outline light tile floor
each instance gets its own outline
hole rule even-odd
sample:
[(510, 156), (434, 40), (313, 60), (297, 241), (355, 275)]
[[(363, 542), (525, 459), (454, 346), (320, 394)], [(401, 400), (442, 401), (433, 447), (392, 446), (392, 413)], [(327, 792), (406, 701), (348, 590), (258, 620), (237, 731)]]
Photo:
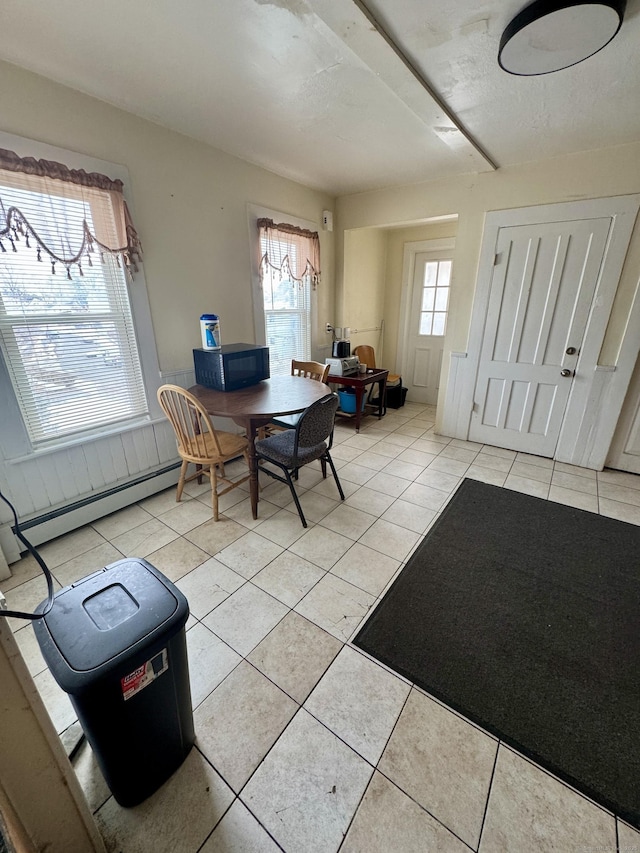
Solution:
[[(382, 596), (463, 477), (471, 477), (640, 525), (640, 476), (606, 470), (602, 473), (434, 434), (434, 408), (409, 403), (379, 421), (370, 419), (357, 436), (351, 424), (338, 424), (333, 454), (347, 498), (341, 506), (333, 481), (311, 466), (301, 470), (298, 487), (310, 527), (303, 529), (287, 488), (268, 480), (261, 494), (259, 520), (252, 519), (246, 490), (239, 488), (221, 500), (224, 516), (217, 524), (212, 521), (208, 485), (190, 484), (184, 501), (177, 506), (172, 488), (40, 548), (59, 585), (65, 585), (123, 556), (144, 556), (184, 590), (191, 606), (187, 634), (197, 743), (184, 764), (159, 791), (137, 808), (123, 810), (112, 798), (86, 744), (74, 764), (109, 851), (125, 853), (212, 853), (274, 851), (331, 853), (507, 851), (640, 851), (639, 833), (355, 648), (350, 641), (370, 610)], [(75, 722), (73, 707), (47, 671), (30, 626), (12, 619), (17, 640), (60, 734)], [(14, 576), (4, 589), (11, 609), (30, 609), (45, 597), (36, 563), (29, 556), (13, 566)]]

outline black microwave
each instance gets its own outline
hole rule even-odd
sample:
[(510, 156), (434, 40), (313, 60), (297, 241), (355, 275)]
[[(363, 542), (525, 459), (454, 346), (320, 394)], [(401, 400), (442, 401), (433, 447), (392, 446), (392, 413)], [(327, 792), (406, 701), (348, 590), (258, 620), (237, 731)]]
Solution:
[(270, 377), (269, 360), (269, 347), (242, 343), (223, 344), (218, 350), (208, 350), (200, 348), (193, 350), (196, 383), (211, 388), (223, 391), (232, 391), (255, 384)]

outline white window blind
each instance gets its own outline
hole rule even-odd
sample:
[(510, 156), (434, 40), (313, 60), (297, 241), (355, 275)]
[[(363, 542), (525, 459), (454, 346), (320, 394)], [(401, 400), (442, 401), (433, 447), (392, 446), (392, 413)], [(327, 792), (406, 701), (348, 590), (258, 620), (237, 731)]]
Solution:
[[(309, 360), (311, 352), (311, 283), (306, 279), (300, 282), (286, 278), (281, 278), (278, 270), (269, 268), (262, 281), (263, 292), (266, 342), (270, 352), (270, 371), (272, 375), (285, 375), (291, 373), (291, 359)], [(271, 240), (271, 262), (281, 266), (286, 254), (291, 254), (291, 246), (285, 243), (278, 244)], [(266, 251), (266, 242), (261, 239), (261, 255)], [(291, 263), (295, 266), (296, 259), (291, 257)]]
[[(3, 250), (0, 254), (0, 345), (31, 443), (38, 446), (82, 433), (92, 432), (146, 415), (148, 410), (124, 271), (119, 257), (95, 248), (89, 259), (68, 268), (38, 250), (37, 242), (15, 232), (12, 240), (3, 239)], [(60, 193), (40, 193), (20, 188), (18, 175), (4, 180), (0, 177), (0, 194), (5, 210), (14, 205), (48, 245), (60, 245), (60, 256), (71, 257), (80, 247), (71, 246), (69, 235), (82, 234), (84, 219), (90, 231), (116, 241), (116, 226), (110, 194), (95, 188), (78, 188), (60, 181)]]

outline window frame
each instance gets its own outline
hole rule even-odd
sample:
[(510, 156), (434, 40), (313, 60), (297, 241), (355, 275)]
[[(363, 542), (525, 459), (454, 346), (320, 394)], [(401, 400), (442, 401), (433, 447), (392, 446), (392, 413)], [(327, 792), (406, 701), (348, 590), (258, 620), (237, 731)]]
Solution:
[[(91, 429), (84, 433), (53, 439), (40, 446), (33, 446), (27, 431), (4, 357), (0, 356), (0, 446), (4, 458), (8, 461), (20, 461), (103, 438), (108, 435), (129, 431), (163, 417), (156, 398), (156, 392), (161, 382), (159, 366), (148, 298), (142, 258), (133, 283), (125, 275), (125, 284), (130, 306), (149, 414), (136, 417), (119, 424)], [(123, 194), (135, 222), (135, 212), (130, 193), (131, 183), (127, 167), (10, 134), (0, 132), (0, 147), (15, 151), (19, 156), (58, 161), (71, 169), (83, 169), (88, 172), (98, 172), (122, 181), (124, 186)]]
[[(422, 287), (422, 296), (419, 314), (418, 336), (435, 337), (445, 338), (448, 322), (451, 287), (452, 257), (430, 257), (424, 262), (424, 275)], [(426, 277), (427, 267), (431, 264), (437, 264), (435, 282), (432, 286), (426, 284)], [(449, 273), (446, 285), (440, 284), (440, 278), (441, 264), (449, 264)], [(444, 315), (443, 328), (442, 332), (433, 332), (436, 315)], [(424, 308), (425, 293), (428, 289), (433, 291), (433, 304), (431, 308)], [(421, 332), (424, 315), (429, 315), (431, 328), (430, 332)], [(446, 304), (444, 309), (437, 307), (438, 293), (446, 292)], [(440, 253), (433, 252), (434, 256)]]
[[(264, 301), (260, 273), (260, 249), (257, 222), (259, 218), (267, 218), (272, 219), (276, 222), (283, 222), (312, 231), (320, 231), (318, 223), (291, 215), (285, 212), (253, 205), (248, 205), (248, 217), (249, 239), (251, 258), (253, 315), (255, 340), (257, 344), (267, 346)], [(317, 288), (309, 287), (309, 344), (310, 350), (309, 359), (313, 359), (313, 354), (315, 347), (314, 333), (317, 314)]]

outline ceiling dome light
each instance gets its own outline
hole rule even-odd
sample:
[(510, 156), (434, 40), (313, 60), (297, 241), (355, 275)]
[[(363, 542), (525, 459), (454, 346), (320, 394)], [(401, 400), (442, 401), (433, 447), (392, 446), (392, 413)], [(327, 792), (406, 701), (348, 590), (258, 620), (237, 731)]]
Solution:
[(511, 74), (527, 76), (545, 74), (572, 66), (595, 54), (613, 39), (621, 26), (627, 0), (596, 0), (592, 2), (583, 2), (568, 0), (535, 0), (525, 8), (506, 26), (501, 39), (498, 57), (499, 66)]

